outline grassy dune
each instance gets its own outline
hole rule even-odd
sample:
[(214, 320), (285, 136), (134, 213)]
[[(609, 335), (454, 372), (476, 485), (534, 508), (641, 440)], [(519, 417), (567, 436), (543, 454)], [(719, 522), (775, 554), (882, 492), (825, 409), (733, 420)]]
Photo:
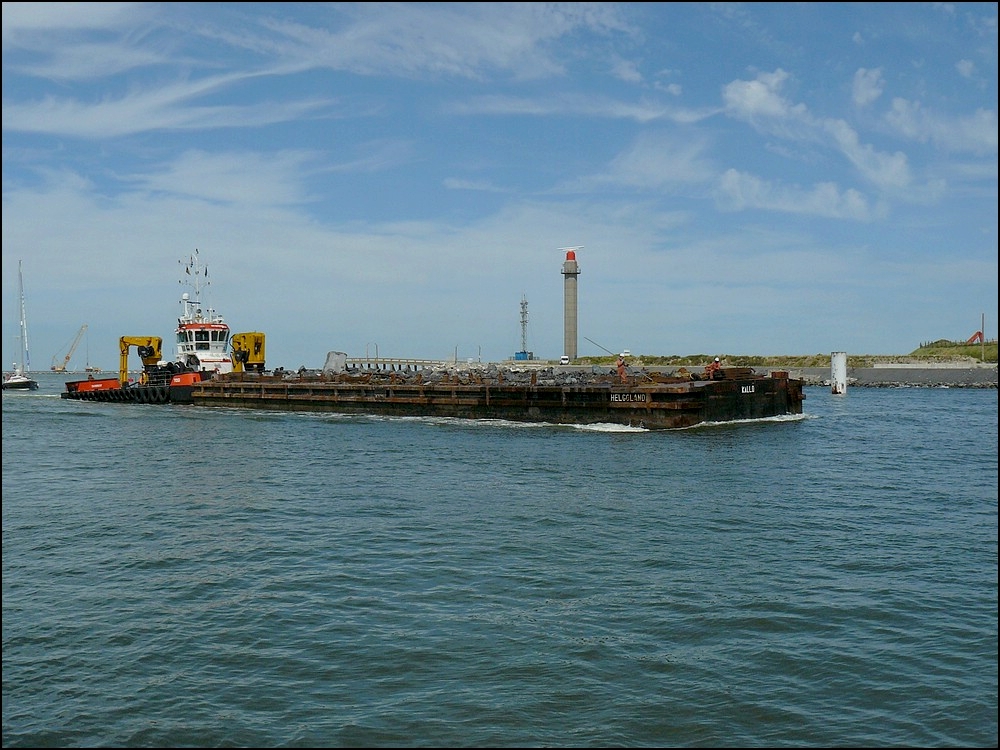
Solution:
[[(869, 367), (877, 363), (903, 363), (907, 364), (956, 362), (976, 363), (980, 362), (997, 363), (998, 351), (997, 340), (988, 342), (983, 345), (940, 340), (922, 345), (908, 355), (852, 355), (848, 352), (847, 363), (848, 367), (860, 368)], [(643, 354), (633, 355), (628, 363), (632, 365), (701, 367), (710, 361), (718, 355), (726, 366), (741, 366), (765, 368), (785, 367), (792, 368), (815, 367), (829, 367), (831, 359), (831, 352), (809, 355), (784, 355), (760, 356), (736, 355), (721, 353), (686, 355), (657, 355)], [(615, 357), (605, 356), (601, 357), (580, 357), (573, 364), (614, 365)]]

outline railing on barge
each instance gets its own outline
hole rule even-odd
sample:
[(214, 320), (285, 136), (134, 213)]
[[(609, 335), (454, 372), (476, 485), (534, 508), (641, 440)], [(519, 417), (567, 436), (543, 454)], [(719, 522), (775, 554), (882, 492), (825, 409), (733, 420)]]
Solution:
[(455, 363), (449, 361), (407, 358), (382, 358), (358, 357), (346, 359), (346, 364), (349, 369), (357, 371), (410, 372), (417, 372), (432, 369), (438, 369), (454, 365)]

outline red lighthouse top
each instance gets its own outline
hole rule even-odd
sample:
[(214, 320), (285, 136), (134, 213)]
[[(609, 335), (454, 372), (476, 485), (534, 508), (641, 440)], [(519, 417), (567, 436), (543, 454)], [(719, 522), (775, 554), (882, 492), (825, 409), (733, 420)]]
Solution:
[(575, 250), (568, 250), (566, 254), (566, 260), (569, 261), (576, 261)]

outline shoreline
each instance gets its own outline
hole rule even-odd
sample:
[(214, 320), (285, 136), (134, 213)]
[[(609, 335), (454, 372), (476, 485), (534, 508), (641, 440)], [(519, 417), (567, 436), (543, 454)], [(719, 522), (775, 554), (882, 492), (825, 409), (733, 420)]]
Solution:
[[(847, 367), (847, 387), (938, 387), (998, 389), (998, 367), (996, 363), (962, 362), (945, 363), (933, 362), (929, 363), (875, 363), (869, 367)], [(820, 367), (799, 367), (779, 364), (752, 367), (759, 374), (770, 375), (775, 372), (787, 372), (789, 377), (800, 380), (807, 386), (831, 386), (833, 381), (832, 365)], [(685, 367), (670, 365), (643, 365), (638, 363), (628, 368), (633, 375), (643, 372), (671, 375), (681, 371), (701, 373), (704, 367)], [(590, 370), (603, 371), (604, 367), (570, 366), (553, 366), (554, 371)]]
[[(998, 389), (998, 368), (996, 364), (982, 366), (956, 365), (934, 363), (917, 365), (896, 364), (862, 368), (847, 367), (847, 387), (938, 387)], [(830, 366), (810, 368), (791, 368), (787, 370), (790, 377), (801, 379), (805, 385), (832, 385), (832, 370)]]

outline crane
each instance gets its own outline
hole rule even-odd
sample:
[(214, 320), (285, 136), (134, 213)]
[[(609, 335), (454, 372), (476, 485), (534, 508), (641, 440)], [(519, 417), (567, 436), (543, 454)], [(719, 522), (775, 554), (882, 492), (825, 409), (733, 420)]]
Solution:
[(61, 364), (57, 364), (57, 357), (53, 356), (53, 362), (50, 369), (57, 372), (64, 372), (66, 369), (72, 356), (88, 326), (87, 324), (83, 324), (75, 336)]

